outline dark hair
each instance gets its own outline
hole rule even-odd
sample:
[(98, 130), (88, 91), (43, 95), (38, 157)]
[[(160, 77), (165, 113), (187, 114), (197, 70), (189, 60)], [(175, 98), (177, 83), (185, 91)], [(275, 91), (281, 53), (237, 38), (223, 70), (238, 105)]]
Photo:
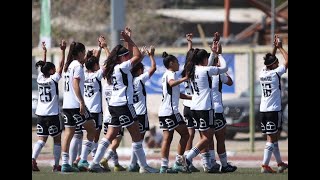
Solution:
[(123, 55), (127, 53), (125, 52), (129, 52), (129, 50), (125, 48), (125, 47), (120, 44), (117, 45), (117, 46), (113, 48), (108, 57), (105, 61), (104, 64), (105, 68), (103, 73), (103, 77), (108, 79), (107, 80), (108, 84), (112, 84), (112, 76), (115, 65), (119, 64), (121, 63), (119, 58), (117, 58)]
[(195, 65), (200, 65), (198, 64), (202, 63), (205, 58), (208, 58), (208, 52), (204, 49), (199, 49), (197, 48), (193, 50), (192, 54), (188, 57), (187, 64), (185, 66), (185, 71), (188, 72), (188, 76), (193, 80), (194, 80), (195, 69)]
[(136, 64), (131, 70), (131, 72), (134, 77), (136, 77), (136, 75), (137, 71), (144, 68), (144, 65), (140, 62)]
[(190, 58), (194, 50), (194, 48), (192, 48), (187, 52), (186, 57), (186, 58), (183, 71), (182, 70), (181, 75), (183, 78), (186, 74), (186, 67), (188, 63), (190, 60)]
[(77, 56), (79, 52), (81, 52), (85, 51), (85, 47), (82, 43), (78, 42), (74, 42), (74, 40), (70, 45), (68, 54), (66, 64), (65, 62), (64, 68), (64, 72), (67, 72), (67, 70), (72, 61), (74, 60), (75, 56)]
[(163, 62), (164, 66), (168, 69), (169, 67), (169, 63), (175, 60), (177, 60), (177, 58), (173, 55), (170, 54), (170, 55), (166, 52), (164, 51), (162, 55), (163, 59), (164, 57)]
[(264, 65), (269, 66), (275, 63), (278, 59), (276, 56), (271, 54), (272, 53), (267, 53), (263, 59), (264, 59)]
[(97, 57), (93, 56), (93, 51), (91, 50), (92, 51), (88, 51), (86, 57), (87, 61), (85, 63), (86, 68), (91, 71), (95, 70), (93, 69), (95, 64), (99, 64), (99, 61)]
[(42, 73), (43, 73), (45, 77), (49, 77), (50, 75), (49, 70), (50, 72), (50, 70), (55, 68), (55, 65), (53, 63), (49, 62), (45, 62), (41, 60), (39, 61), (35, 64), (36, 68), (41, 67), (41, 69), (40, 69)]

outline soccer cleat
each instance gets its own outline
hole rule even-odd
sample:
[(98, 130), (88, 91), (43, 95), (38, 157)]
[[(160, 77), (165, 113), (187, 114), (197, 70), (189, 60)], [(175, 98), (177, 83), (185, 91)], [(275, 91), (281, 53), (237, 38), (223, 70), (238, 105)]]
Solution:
[(138, 163), (137, 163), (134, 165), (130, 164), (128, 168), (128, 171), (131, 172), (139, 172), (140, 167)]
[(270, 166), (266, 165), (262, 165), (261, 168), (261, 173), (275, 173), (277, 172), (273, 170)]
[(183, 165), (183, 164), (176, 162), (175, 161), (173, 168), (172, 169), (179, 172), (186, 173), (191, 173), (191, 171), (187, 168), (188, 167)]
[(102, 167), (98, 164), (92, 164), (94, 163), (90, 164), (89, 168), (88, 169), (89, 172), (97, 173), (101, 173), (106, 172), (103, 167)]
[(225, 173), (229, 172), (233, 172), (237, 170), (237, 166), (232, 166), (231, 164), (227, 163), (227, 166), (223, 167), (222, 165), (221, 170), (221, 172)]
[(196, 168), (192, 163), (189, 167), (189, 170), (192, 172), (200, 172), (200, 170)]
[(148, 166), (142, 167), (140, 167), (139, 172), (140, 173), (159, 173), (159, 170), (151, 167), (147, 165)]
[(100, 165), (106, 172), (110, 172), (111, 170), (108, 165), (108, 162), (106, 158), (104, 158), (100, 161)]
[(202, 167), (204, 168), (204, 172), (207, 173), (220, 173), (220, 165), (217, 163), (210, 168), (206, 166)]
[(114, 168), (114, 172), (126, 171), (126, 168), (125, 168), (119, 164), (117, 165), (115, 165)]
[(161, 166), (160, 171), (160, 173), (178, 173), (178, 171), (172, 169), (167, 167), (168, 166)]
[(63, 164), (61, 167), (61, 172), (79, 172), (79, 169), (76, 168), (71, 166), (68, 164)]
[(52, 172), (56, 172), (61, 171), (61, 165), (53, 165), (53, 167)]
[(282, 162), (278, 164), (278, 171), (276, 172), (281, 173), (285, 172), (283, 171), (287, 169), (288, 169), (288, 164), (287, 164), (283, 162)]
[(77, 165), (77, 166), (80, 171), (88, 171), (89, 164), (87, 160), (80, 160)]
[(32, 171), (40, 171), (40, 170), (37, 165), (37, 163), (35, 159), (32, 159)]

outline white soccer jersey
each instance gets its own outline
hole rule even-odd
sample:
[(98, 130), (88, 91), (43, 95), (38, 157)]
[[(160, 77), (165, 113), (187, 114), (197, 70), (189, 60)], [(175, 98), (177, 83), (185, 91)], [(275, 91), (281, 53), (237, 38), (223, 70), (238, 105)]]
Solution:
[(102, 91), (101, 82), (103, 70), (101, 69), (100, 69), (97, 71), (92, 73), (88, 72), (85, 72), (84, 91), (84, 98), (85, 104), (88, 109), (91, 113), (100, 113), (102, 110), (102, 98), (101, 94)]
[(63, 72), (64, 82), (64, 92), (63, 105), (63, 109), (69, 109), (80, 108), (80, 104), (79, 100), (75, 94), (73, 86), (74, 77), (80, 79), (80, 84), (79, 82), (80, 89), (82, 96), (84, 93), (84, 78), (85, 80), (83, 66), (78, 60), (73, 60), (70, 64), (68, 68), (67, 72)]
[(259, 77), (262, 93), (260, 107), (260, 111), (263, 112), (276, 111), (280, 111), (281, 109), (281, 97), (280, 80), (281, 76), (286, 72), (286, 69), (284, 65), (280, 65), (279, 67), (273, 70), (268, 70), (264, 67), (260, 73)]
[(132, 75), (130, 71), (132, 69), (131, 60), (127, 60), (129, 61), (122, 62), (121, 64), (117, 64), (114, 68), (113, 74), (112, 77), (112, 81), (113, 85), (112, 94), (109, 104), (111, 106), (122, 106), (128, 104), (133, 104), (133, 84)]
[(150, 78), (149, 76), (149, 72), (146, 72), (135, 78), (133, 80), (133, 91), (134, 89), (133, 99), (134, 107), (137, 115), (143, 115), (147, 113), (146, 100), (146, 95), (145, 82)]
[(158, 116), (168, 116), (179, 113), (178, 109), (179, 105), (180, 90), (179, 85), (173, 86), (175, 87), (170, 87), (168, 83), (171, 79), (176, 80), (178, 79), (178, 77), (176, 73), (172, 71), (168, 70), (167, 69), (162, 78), (162, 95), (163, 97), (158, 114)]
[(193, 96), (192, 97), (192, 101), (190, 109), (193, 110), (207, 110), (214, 109), (212, 101), (212, 94), (211, 90), (212, 86), (212, 81), (211, 77), (214, 75), (217, 75), (218, 71), (218, 68), (214, 66), (202, 66), (196, 65), (195, 68), (195, 77), (193, 81), (192, 80), (192, 85), (194, 92)]
[(226, 74), (219, 74), (221, 75), (216, 75), (212, 76), (212, 101), (213, 99), (215, 113), (223, 113), (222, 93), (222, 84), (228, 82), (228, 76), (227, 78)]
[[(183, 83), (183, 84), (185, 88), (185, 94), (191, 96), (193, 95), (193, 90), (191, 86), (191, 81), (189, 80), (184, 82)], [(183, 101), (183, 105), (189, 107), (191, 107), (191, 100), (187, 99), (184, 99)]]
[(103, 122), (107, 122), (107, 120), (111, 120), (111, 115), (108, 108), (109, 108), (109, 102), (111, 97), (113, 86), (114, 85), (110, 85), (106, 82), (103, 86), (103, 90), (102, 90), (104, 97), (105, 101), (106, 99), (105, 111), (103, 113), (104, 119), (103, 117)]
[(58, 93), (58, 81), (60, 80), (61, 76), (57, 73), (54, 74), (47, 78), (44, 77), (43, 73), (40, 72), (37, 79), (39, 95), (38, 96), (38, 103), (35, 114), (41, 116), (47, 116), (58, 115), (59, 113), (59, 105), (58, 98), (59, 100)]

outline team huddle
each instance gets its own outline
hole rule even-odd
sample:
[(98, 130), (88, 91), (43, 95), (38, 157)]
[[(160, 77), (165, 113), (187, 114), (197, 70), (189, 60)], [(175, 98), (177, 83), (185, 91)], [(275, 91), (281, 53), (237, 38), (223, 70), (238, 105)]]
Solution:
[[(32, 162), (32, 171), (39, 171), (36, 160), (45, 144), (49, 135), (53, 137), (54, 143), (53, 153), (54, 157), (53, 171), (70, 172), (86, 171), (100, 173), (111, 171), (107, 162), (111, 159), (114, 164), (114, 171), (124, 171), (146, 173), (184, 173), (201, 172), (192, 163), (193, 158), (200, 154), (204, 173), (225, 173), (237, 171), (237, 167), (228, 162), (225, 143), (226, 121), (223, 114), (222, 93), (222, 84), (232, 85), (233, 81), (227, 72), (228, 66), (222, 54), (222, 46), (219, 41), (221, 36), (217, 31), (214, 35), (210, 54), (204, 49), (192, 48), (192, 34), (186, 34), (188, 46), (183, 72), (178, 75), (179, 63), (176, 57), (166, 52), (162, 53), (163, 61), (166, 71), (162, 77), (162, 102), (158, 111), (159, 125), (163, 132), (163, 138), (161, 146), (161, 165), (160, 169), (153, 168), (147, 164), (143, 143), (146, 131), (150, 131), (147, 108), (145, 83), (149, 80), (156, 70), (156, 62), (154, 58), (155, 46), (145, 47), (140, 50), (131, 38), (131, 29), (127, 27), (121, 33), (125, 45), (119, 44), (110, 51), (104, 36), (98, 38), (99, 49), (86, 52), (85, 46), (79, 42), (72, 42), (65, 62), (66, 41), (62, 40), (60, 46), (62, 55), (57, 69), (53, 63), (46, 61), (46, 44), (41, 44), (44, 51), (43, 60), (37, 62), (36, 66), (41, 68), (37, 79), (39, 94), (38, 105), (36, 111), (38, 141), (33, 145)], [(259, 77), (263, 93), (261, 100), (260, 111), (262, 115), (261, 132), (267, 134), (267, 139), (261, 173), (276, 173), (268, 164), (273, 153), (278, 164), (278, 173), (282, 172), (289, 167), (281, 159), (278, 143), (282, 120), (280, 76), (285, 73), (288, 67), (288, 54), (282, 47), (280, 39), (275, 36), (273, 53), (268, 53), (264, 58), (265, 67), (261, 72)], [(132, 140), (132, 147), (130, 163), (126, 168), (119, 164), (117, 150), (124, 134), (124, 128), (127, 128)], [(180, 136), (175, 159), (173, 166), (169, 168), (169, 156), (171, 144), (175, 130)], [(59, 118), (58, 89), (58, 81), (63, 78), (64, 91), (62, 111), (63, 125), (61, 125)], [(280, 66), (275, 54), (278, 48), (285, 59), (285, 64)], [(151, 67), (145, 71), (142, 61), (145, 55), (150, 57)], [(99, 61), (102, 48), (106, 55), (106, 59), (100, 68)], [(184, 110), (182, 116), (179, 111), (179, 99), (183, 99)], [(193, 146), (196, 129), (199, 133), (201, 139)], [(179, 84), (184, 84), (185, 93), (180, 92)], [(89, 163), (87, 157), (91, 154), (93, 160)], [(103, 127), (104, 135), (100, 140), (100, 133)], [(215, 159), (216, 152), (219, 157), (220, 163)], [(103, 101), (107, 104), (104, 110), (102, 105)], [(104, 77), (107, 83), (100, 83)], [(215, 153), (214, 137), (217, 143)], [(61, 138), (62, 128), (65, 134)], [(62, 161), (60, 166), (60, 157)]]

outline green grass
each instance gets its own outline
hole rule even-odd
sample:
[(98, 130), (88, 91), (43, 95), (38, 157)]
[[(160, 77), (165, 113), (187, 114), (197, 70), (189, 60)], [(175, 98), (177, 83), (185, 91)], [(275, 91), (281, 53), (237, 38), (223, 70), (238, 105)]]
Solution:
[(59, 173), (55, 173), (51, 172), (51, 167), (40, 167), (41, 172), (32, 172), (32, 179), (35, 180), (130, 180), (136, 179), (141, 180), (184, 180), (188, 179), (203, 180), (255, 180), (288, 180), (288, 172), (280, 174), (264, 174), (260, 173), (260, 168), (240, 168), (235, 172), (231, 173), (219, 174), (209, 174), (201, 172), (200, 173), (184, 174), (178, 173), (180, 174), (144, 174), (125, 172), (119, 172), (99, 173), (101, 174), (94, 173), (90, 173), (86, 172), (65, 174)]

